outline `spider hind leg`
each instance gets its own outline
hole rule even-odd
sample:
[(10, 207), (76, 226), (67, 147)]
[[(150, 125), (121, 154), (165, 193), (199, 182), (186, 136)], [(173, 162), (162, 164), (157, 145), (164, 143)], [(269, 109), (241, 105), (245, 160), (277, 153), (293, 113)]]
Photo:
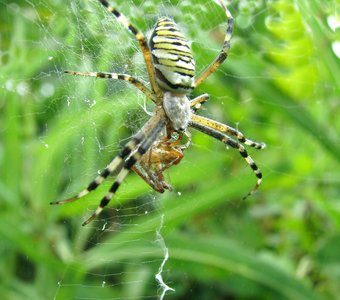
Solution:
[(141, 133), (137, 133), (126, 145), (123, 149), (103, 170), (87, 187), (75, 196), (64, 200), (50, 202), (51, 205), (56, 205), (63, 204), (75, 201), (83, 197), (89, 193), (97, 188), (108, 176), (114, 172), (119, 172), (122, 168), (124, 163), (124, 159), (130, 155), (130, 154), (136, 147), (140, 142), (143, 136)]
[(148, 150), (157, 138), (160, 133), (165, 125), (165, 121), (161, 112), (158, 116), (156, 114), (153, 119), (152, 117), (149, 121), (143, 128), (151, 126), (151, 128), (147, 128), (148, 133), (135, 152), (134, 152), (126, 159), (122, 168), (118, 174), (114, 182), (109, 190), (100, 202), (97, 208), (88, 219), (81, 224), (84, 226), (91, 222), (92, 220), (96, 218), (109, 203), (112, 198), (132, 168), (143, 156)]

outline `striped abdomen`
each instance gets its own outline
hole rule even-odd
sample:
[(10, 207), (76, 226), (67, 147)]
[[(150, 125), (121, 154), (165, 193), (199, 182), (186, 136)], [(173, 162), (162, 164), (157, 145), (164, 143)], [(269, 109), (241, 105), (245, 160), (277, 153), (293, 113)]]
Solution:
[(188, 41), (185, 38), (178, 28), (174, 21), (167, 17), (163, 17), (158, 20), (150, 39), (150, 48), (152, 53), (156, 76), (157, 83), (163, 90), (178, 93), (188, 94), (194, 87), (195, 64)]

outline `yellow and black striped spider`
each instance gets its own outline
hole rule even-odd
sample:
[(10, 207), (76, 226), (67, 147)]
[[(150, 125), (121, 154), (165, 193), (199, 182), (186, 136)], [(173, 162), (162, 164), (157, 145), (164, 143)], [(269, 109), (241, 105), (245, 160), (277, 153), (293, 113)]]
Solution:
[[(110, 189), (102, 199), (99, 205), (92, 215), (82, 224), (85, 225), (92, 221), (108, 204), (131, 169), (139, 175), (157, 192), (162, 192), (166, 189), (171, 189), (170, 184), (166, 183), (163, 174), (166, 169), (180, 162), (183, 156), (183, 150), (187, 148), (190, 143), (189, 127), (196, 129), (238, 150), (240, 154), (251, 168), (257, 178), (255, 186), (244, 198), (255, 192), (260, 185), (262, 177), (261, 172), (242, 144), (259, 149), (265, 148), (265, 144), (252, 141), (248, 139), (239, 131), (225, 124), (197, 115), (196, 112), (204, 102), (208, 100), (208, 94), (201, 95), (192, 100), (188, 99), (188, 94), (218, 68), (228, 55), (233, 28), (233, 17), (222, 0), (218, 0), (226, 15), (227, 28), (222, 49), (217, 57), (199, 76), (195, 77), (195, 64), (189, 44), (173, 20), (167, 17), (163, 17), (158, 20), (148, 43), (143, 34), (122, 14), (105, 0), (98, 0), (106, 9), (115, 16), (117, 20), (135, 36), (141, 48), (150, 82), (151, 88), (146, 87), (141, 81), (129, 75), (115, 73), (66, 71), (67, 74), (127, 81), (133, 85), (154, 102), (155, 106), (153, 114), (143, 127), (135, 134), (122, 150), (88, 186), (76, 196), (62, 201), (51, 202), (51, 204), (62, 204), (74, 201), (84, 196), (98, 187), (110, 174), (117, 173), (116, 179)], [(187, 136), (189, 141), (185, 144), (181, 144), (183, 133)]]

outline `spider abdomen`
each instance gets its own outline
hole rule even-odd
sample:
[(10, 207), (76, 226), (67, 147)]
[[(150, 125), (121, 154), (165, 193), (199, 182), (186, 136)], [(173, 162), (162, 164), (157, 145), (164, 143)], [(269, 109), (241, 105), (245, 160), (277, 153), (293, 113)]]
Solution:
[(192, 55), (189, 43), (180, 31), (174, 21), (166, 17), (164, 17), (159, 19), (150, 38), (150, 47), (153, 59), (157, 83), (163, 90), (186, 94), (190, 92), (194, 87), (195, 66), (195, 62)]

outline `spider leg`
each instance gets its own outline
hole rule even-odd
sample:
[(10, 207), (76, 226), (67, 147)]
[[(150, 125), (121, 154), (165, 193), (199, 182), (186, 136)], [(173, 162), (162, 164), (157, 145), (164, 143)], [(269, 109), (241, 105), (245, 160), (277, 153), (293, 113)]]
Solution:
[(161, 113), (151, 118), (147, 124), (152, 126), (149, 132), (145, 138), (135, 152), (130, 155), (126, 160), (122, 168), (118, 174), (113, 184), (107, 193), (102, 199), (99, 205), (92, 215), (82, 224), (84, 226), (91, 222), (95, 218), (101, 213), (105, 206), (107, 206), (119, 187), (130, 171), (132, 167), (136, 164), (152, 145), (158, 137), (160, 133), (164, 128), (165, 124), (164, 114)]
[(225, 12), (227, 19), (227, 27), (225, 36), (223, 46), (219, 54), (215, 60), (195, 79), (195, 85), (196, 87), (200, 84), (219, 67), (228, 56), (228, 54), (230, 47), (230, 41), (232, 36), (233, 28), (233, 18), (230, 12), (223, 1), (219, 0), (220, 3)]
[(142, 140), (144, 138), (144, 134), (140, 131), (131, 139), (117, 156), (111, 161), (91, 183), (83, 190), (75, 196), (64, 200), (51, 202), (49, 203), (53, 205), (58, 204), (63, 204), (75, 201), (81, 198), (97, 188), (109, 175), (116, 171), (120, 171), (123, 167), (124, 159), (130, 155), (130, 154)]
[(157, 192), (162, 193), (167, 189), (171, 191), (173, 187), (165, 181), (164, 175), (164, 171), (168, 169), (173, 165), (177, 165), (182, 160), (183, 156), (182, 148), (179, 144), (181, 140), (181, 138), (173, 142), (165, 138), (152, 147), (148, 151), (136, 165), (131, 169), (135, 172), (150, 186)]
[(91, 77), (104, 78), (109, 79), (126, 81), (132, 84), (133, 85), (143, 93), (154, 102), (158, 101), (157, 100), (156, 96), (140, 81), (130, 75), (126, 74), (113, 73), (105, 72), (89, 72), (69, 71), (64, 71), (64, 73), (72, 75)]
[(202, 104), (209, 100), (209, 95), (207, 94), (203, 94), (195, 98), (190, 101), (190, 105), (191, 109), (195, 112), (200, 109)]
[(119, 172), (123, 167), (125, 159), (127, 158), (146, 137), (152, 129), (152, 125), (155, 119), (159, 118), (163, 115), (155, 113), (154, 117), (150, 118), (148, 122), (137, 132), (125, 146), (121, 151), (102, 171), (87, 187), (75, 196), (64, 200), (51, 202), (49, 203), (53, 205), (63, 204), (75, 201), (81, 198), (97, 188), (108, 176), (114, 172)]
[[(139, 176), (154, 190), (159, 193), (164, 193), (165, 189), (164, 188), (161, 184), (161, 181), (159, 180), (154, 180), (154, 178), (153, 174), (145, 172), (147, 170), (142, 170), (138, 167), (136, 165), (131, 168), (138, 176)], [(164, 178), (163, 179), (164, 181)]]
[(225, 144), (226, 144), (238, 150), (241, 156), (242, 156), (253, 171), (256, 177), (257, 177), (257, 181), (255, 185), (252, 190), (245, 195), (242, 199), (243, 200), (244, 200), (257, 191), (261, 183), (262, 179), (262, 174), (260, 170), (254, 161), (248, 154), (244, 146), (235, 140), (229, 137), (225, 134), (215, 129), (199, 123), (192, 120), (189, 126), (190, 126), (214, 138), (219, 140)]
[(192, 121), (216, 130), (231, 136), (235, 138), (240, 142), (256, 149), (264, 149), (266, 146), (266, 144), (261, 142), (256, 142), (246, 138), (245, 137), (241, 132), (228, 125), (215, 121), (208, 118), (193, 114), (191, 118)]
[(161, 181), (157, 180), (157, 179), (154, 174), (151, 170), (156, 166), (158, 166), (157, 167), (161, 165), (161, 160), (159, 156), (155, 156), (153, 152), (155, 148), (154, 146), (151, 146), (147, 152), (131, 169), (139, 176), (153, 189), (157, 192), (162, 193), (165, 191), (161, 183)]
[(154, 68), (152, 62), (152, 55), (149, 47), (143, 33), (138, 30), (135, 26), (131, 24), (127, 18), (113, 7), (105, 0), (98, 0), (107, 10), (107, 11), (111, 13), (116, 17), (117, 21), (123, 25), (127, 29), (135, 36), (141, 48), (149, 78), (152, 89), (156, 95), (160, 95), (161, 93), (160, 89), (157, 84), (155, 78), (155, 73)]

